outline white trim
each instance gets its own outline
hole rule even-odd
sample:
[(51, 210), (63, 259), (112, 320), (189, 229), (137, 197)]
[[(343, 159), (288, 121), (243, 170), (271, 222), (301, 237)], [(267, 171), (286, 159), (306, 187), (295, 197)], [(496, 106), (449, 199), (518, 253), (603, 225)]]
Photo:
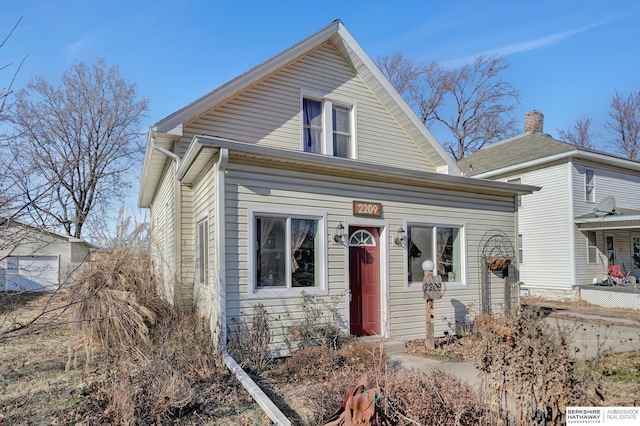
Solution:
[[(600, 263), (599, 261), (598, 250), (598, 234), (595, 230), (587, 229), (585, 234), (586, 244), (586, 253), (587, 265), (596, 265)], [(589, 252), (592, 247), (595, 251), (595, 262), (590, 262), (589, 259)], [(595, 242), (593, 246), (591, 246), (589, 238), (589, 233), (592, 232), (595, 236)]]
[[(327, 213), (323, 211), (263, 206), (250, 206), (247, 211), (247, 221), (248, 239), (247, 243), (248, 257), (248, 299), (294, 298), (298, 297), (303, 293), (319, 295), (327, 295), (329, 287), (328, 280), (328, 251), (327, 234), (328, 230), (327, 221)], [(317, 266), (319, 274), (318, 279), (319, 283), (315, 287), (257, 288), (255, 275), (256, 271), (256, 240), (257, 232), (255, 218), (262, 215), (270, 215), (285, 218), (297, 218), (318, 220), (317, 238), (320, 246), (318, 255), (319, 261)]]
[[(469, 251), (467, 245), (467, 221), (448, 221), (439, 219), (419, 218), (405, 218), (403, 225), (408, 236), (410, 226), (427, 226), (431, 225), (435, 227), (455, 227), (461, 229), (460, 238), (460, 248), (463, 252), (461, 255), (461, 281), (447, 282), (447, 289), (453, 290), (464, 289), (469, 289), (469, 284), (467, 274), (468, 269), (467, 260)], [(403, 258), (403, 278), (405, 291), (422, 291), (422, 281), (409, 282), (406, 267), (408, 264), (408, 248), (403, 246), (404, 251)], [(437, 244), (436, 237), (434, 232), (434, 244)]]
[(577, 274), (577, 262), (576, 258), (577, 254), (576, 239), (575, 240), (576, 226), (574, 223), (574, 191), (575, 191), (573, 178), (574, 168), (573, 159), (570, 159), (566, 165), (566, 183), (568, 203), (566, 222), (567, 229), (569, 230), (568, 234), (570, 251), (569, 256), (569, 282), (576, 284)]
[[(389, 243), (389, 225), (386, 220), (361, 218), (352, 218), (344, 221), (345, 232), (350, 235), (349, 231), (350, 227), (367, 227), (378, 228), (379, 232), (380, 282), (381, 335), (386, 338), (390, 338), (391, 327), (390, 322), (390, 290)], [(344, 253), (345, 292), (346, 296), (345, 311), (345, 317), (347, 324), (347, 330), (351, 331), (350, 316), (350, 253), (348, 244), (344, 244)]]

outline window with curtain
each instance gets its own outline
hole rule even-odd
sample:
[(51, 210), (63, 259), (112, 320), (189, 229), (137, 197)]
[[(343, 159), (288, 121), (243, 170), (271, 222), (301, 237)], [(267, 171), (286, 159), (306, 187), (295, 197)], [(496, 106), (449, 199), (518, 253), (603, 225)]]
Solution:
[(303, 133), (303, 148), (304, 152), (320, 153), (345, 158), (355, 158), (355, 152), (352, 120), (353, 116), (353, 105), (337, 103), (329, 98), (316, 99), (309, 97), (304, 97), (302, 101)]
[(322, 102), (315, 100), (305, 98), (303, 101), (303, 140), (303, 148), (305, 152), (321, 153), (322, 144)]
[(319, 273), (320, 269), (321, 238), (318, 234), (319, 226), (319, 219), (313, 218), (256, 216), (255, 221), (257, 238), (256, 245), (256, 288), (268, 288), (277, 287), (284, 288), (307, 287), (316, 287), (320, 285)]
[(407, 242), (408, 260), (408, 279), (409, 283), (421, 282), (424, 276), (421, 264), (426, 260), (433, 260), (436, 269), (433, 273), (442, 277), (444, 282), (463, 282), (463, 261), (464, 257), (462, 241), (462, 226), (457, 226), (414, 224), (408, 226), (408, 238)]
[(208, 220), (206, 219), (198, 222), (196, 226), (196, 282), (203, 285), (208, 284), (209, 256), (208, 222)]

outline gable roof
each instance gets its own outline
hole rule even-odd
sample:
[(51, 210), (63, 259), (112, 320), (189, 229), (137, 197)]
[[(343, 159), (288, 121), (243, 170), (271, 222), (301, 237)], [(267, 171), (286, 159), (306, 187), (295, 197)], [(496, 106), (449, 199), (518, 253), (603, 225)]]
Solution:
[(369, 57), (348, 32), (340, 20), (336, 20), (326, 27), (269, 60), (223, 85), (156, 123), (150, 131), (145, 155), (138, 203), (142, 208), (149, 205), (160, 177), (158, 163), (163, 164), (166, 160), (166, 153), (159, 152), (156, 147), (167, 149), (170, 145), (169, 141), (165, 141), (160, 137), (156, 139), (156, 135), (169, 134), (180, 135), (182, 124), (189, 121), (231, 98), (270, 74), (275, 72), (328, 41), (332, 43), (363, 81), (395, 119), (417, 144), (419, 147), (440, 170), (447, 170), (448, 174), (459, 175), (460, 171), (457, 165), (448, 155), (444, 149)]
[(530, 131), (508, 139), (486, 146), (457, 163), (464, 174), (477, 177), (488, 178), (526, 168), (540, 166), (559, 159), (572, 157), (610, 165), (640, 172), (640, 162), (628, 159), (600, 151), (585, 148), (554, 139), (549, 135), (540, 132)]

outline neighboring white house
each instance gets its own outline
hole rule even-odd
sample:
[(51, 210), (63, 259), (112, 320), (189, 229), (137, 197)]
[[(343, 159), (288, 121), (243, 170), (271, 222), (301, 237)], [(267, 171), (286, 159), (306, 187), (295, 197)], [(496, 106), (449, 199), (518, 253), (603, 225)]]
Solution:
[(79, 239), (34, 227), (13, 219), (0, 218), (0, 291), (52, 291), (57, 289), (73, 271), (78, 265), (87, 260), (91, 245)]
[(425, 303), (422, 297), (423, 260), (432, 260), (449, 287), (444, 299), (435, 302), (440, 334), (454, 321), (464, 321), (466, 312), (505, 304), (505, 283), (501, 274), (489, 274), (482, 294), (478, 246), (486, 235), (499, 231), (508, 240), (515, 240), (515, 200), (536, 188), (460, 176), (460, 170), (339, 21), (335, 22), (278, 55), (165, 118), (150, 129), (139, 194), (139, 207), (149, 208), (155, 255), (166, 279), (165, 296), (177, 304), (193, 302), (224, 333), (232, 318), (252, 314), (254, 305), (262, 303), (270, 315), (295, 318), (300, 312), (300, 299), (304, 294), (328, 301), (335, 298), (339, 326), (352, 334), (405, 338), (425, 336)]
[[(556, 140), (543, 132), (543, 115), (537, 111), (532, 111), (525, 117), (525, 133), (485, 147), (458, 163), (461, 170), (469, 176), (539, 186), (541, 190), (521, 199), (518, 211), (519, 234), (517, 243), (519, 255), (518, 267), (520, 280), (531, 295), (559, 299), (575, 299), (578, 295), (576, 286), (592, 284), (595, 278), (598, 282), (605, 274), (607, 263), (618, 265), (623, 270), (640, 277), (640, 162), (577, 146)], [(599, 205), (608, 211), (596, 211)]]

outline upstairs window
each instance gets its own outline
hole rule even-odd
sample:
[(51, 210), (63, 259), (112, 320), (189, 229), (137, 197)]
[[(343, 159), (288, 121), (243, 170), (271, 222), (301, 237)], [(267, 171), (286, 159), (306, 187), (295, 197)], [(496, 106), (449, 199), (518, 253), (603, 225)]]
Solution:
[(302, 101), (303, 135), (302, 139), (303, 151), (334, 156), (344, 158), (355, 158), (355, 153), (353, 129), (353, 116), (354, 106), (347, 103), (338, 102), (328, 99), (316, 99), (305, 96)]
[(595, 174), (594, 170), (590, 169), (585, 169), (585, 189), (586, 201), (595, 202)]

